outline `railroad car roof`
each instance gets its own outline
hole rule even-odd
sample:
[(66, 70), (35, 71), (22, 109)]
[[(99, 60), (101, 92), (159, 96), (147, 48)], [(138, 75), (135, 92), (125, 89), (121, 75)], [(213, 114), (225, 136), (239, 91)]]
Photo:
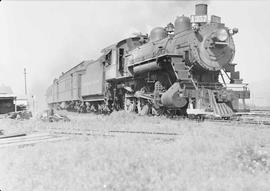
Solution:
[(71, 72), (71, 71), (80, 67), (82, 67), (82, 69), (88, 65), (90, 63), (94, 62), (94, 60), (86, 60), (88, 61), (83, 61), (73, 67), (67, 71), (61, 74), (61, 77), (60, 75), (59, 79), (65, 75)]

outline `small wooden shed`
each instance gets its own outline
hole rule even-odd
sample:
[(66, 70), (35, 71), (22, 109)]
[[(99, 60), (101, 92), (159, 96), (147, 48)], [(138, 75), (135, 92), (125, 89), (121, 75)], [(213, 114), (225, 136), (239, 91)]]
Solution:
[(16, 107), (15, 100), (16, 102), (16, 97), (13, 93), (10, 87), (2, 85), (0, 85), (0, 114), (4, 114), (9, 112), (13, 112), (16, 111)]

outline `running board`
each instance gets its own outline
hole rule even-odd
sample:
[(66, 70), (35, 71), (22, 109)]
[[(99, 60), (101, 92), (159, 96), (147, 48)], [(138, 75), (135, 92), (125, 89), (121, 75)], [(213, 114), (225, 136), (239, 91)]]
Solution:
[(214, 91), (208, 90), (209, 97), (210, 103), (211, 106), (215, 115), (222, 117), (231, 117), (234, 113), (232, 109), (225, 103), (217, 103), (213, 92)]
[(187, 114), (192, 115), (202, 115), (217, 118), (229, 118), (233, 116), (235, 114), (231, 108), (225, 103), (218, 103), (212, 90), (205, 90), (208, 92), (203, 93), (203, 91), (201, 91), (202, 95), (205, 98), (203, 99), (201, 98), (198, 100), (199, 104), (194, 108), (190, 104), (190, 106), (187, 110)]

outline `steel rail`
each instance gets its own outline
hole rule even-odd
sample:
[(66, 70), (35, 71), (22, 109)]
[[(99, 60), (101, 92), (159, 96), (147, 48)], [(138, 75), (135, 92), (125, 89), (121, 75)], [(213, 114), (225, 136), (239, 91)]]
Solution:
[(24, 136), (16, 136), (18, 137), (10, 136), (5, 136), (8, 138), (1, 139), (0, 142), (0, 148), (10, 146), (30, 145), (36, 144), (41, 142), (45, 142), (56, 141), (67, 139), (67, 137), (61, 137), (49, 134), (48, 133), (46, 134), (42, 133), (44, 134), (32, 134)]
[(109, 136), (113, 137), (117, 134), (133, 134), (150, 135), (160, 135), (173, 136), (177, 136), (181, 134), (176, 133), (164, 132), (146, 131), (136, 131), (122, 130), (118, 130), (100, 131), (91, 131), (93, 130), (85, 131), (65, 131), (63, 128), (62, 130), (64, 131), (50, 131), (51, 133), (58, 134), (75, 135), (80, 135), (103, 136)]

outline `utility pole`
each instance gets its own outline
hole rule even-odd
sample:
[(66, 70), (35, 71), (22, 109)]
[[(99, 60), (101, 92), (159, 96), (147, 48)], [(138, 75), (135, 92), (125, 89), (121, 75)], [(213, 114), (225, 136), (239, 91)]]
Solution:
[(26, 76), (27, 72), (26, 74), (26, 68), (24, 68), (24, 74), (25, 88), (25, 95), (27, 95), (27, 89)]

